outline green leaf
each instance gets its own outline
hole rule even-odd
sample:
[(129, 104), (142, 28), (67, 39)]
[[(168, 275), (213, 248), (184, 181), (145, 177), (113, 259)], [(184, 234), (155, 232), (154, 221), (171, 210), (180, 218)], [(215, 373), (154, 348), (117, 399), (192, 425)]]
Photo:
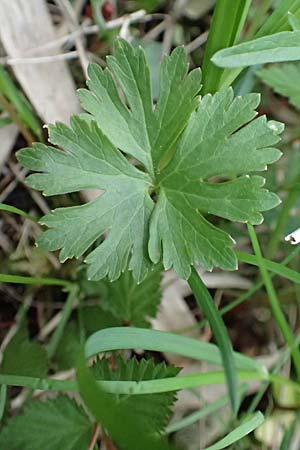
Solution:
[(80, 341), (80, 333), (77, 324), (72, 320), (65, 329), (62, 337), (58, 345), (57, 349), (55, 353), (55, 360), (57, 364), (59, 370), (68, 370), (76, 365), (76, 360), (79, 350), (81, 346)]
[(34, 113), (30, 103), (25, 97), (22, 92), (18, 90), (5, 69), (0, 64), (0, 92), (12, 103), (18, 114), (20, 118), (24, 123), (28, 127), (32, 130), (39, 139), (42, 139), (41, 127), (37, 117)]
[[(264, 258), (263, 259), (264, 264), (268, 271), (272, 272), (293, 282), (299, 284), (300, 282), (300, 273), (287, 267), (285, 267), (283, 263), (277, 263)], [(239, 261), (256, 266), (259, 266), (258, 258), (254, 255), (237, 251), (236, 254)]]
[(300, 18), (300, 0), (285, 0), (276, 3), (276, 6), (263, 25), (256, 35), (256, 37), (260, 37), (273, 34), (278, 32), (290, 30), (289, 13), (292, 13), (296, 18)]
[[(159, 379), (177, 376), (180, 369), (173, 366), (167, 366), (165, 363), (155, 364), (153, 359), (137, 361), (135, 358), (125, 361), (121, 357), (117, 356), (113, 361), (113, 369), (111, 369), (109, 361), (105, 358), (98, 360), (92, 368), (96, 380), (129, 381), (141, 381)], [(157, 433), (162, 431), (168, 422), (171, 412), (171, 406), (175, 401), (176, 397), (174, 392), (165, 392), (167, 393), (136, 395), (114, 395), (116, 402), (122, 405), (122, 409), (131, 411), (132, 417), (142, 422), (143, 428), (147, 433)]]
[(220, 87), (220, 82), (223, 71), (211, 63), (211, 58), (218, 50), (229, 47), (235, 44), (239, 37), (247, 16), (249, 8), (251, 4), (251, 0), (242, 0), (238, 1), (226, 0), (218, 0), (215, 7), (211, 25), (205, 50), (203, 66), (203, 71), (204, 93), (215, 93)]
[[(222, 365), (220, 350), (213, 344), (201, 341), (176, 334), (147, 329), (142, 329), (131, 327), (116, 327), (98, 331), (88, 338), (85, 345), (85, 354), (86, 358), (90, 358), (102, 352), (125, 349), (132, 349), (141, 348), (145, 350), (179, 354), (188, 358), (192, 358), (197, 360), (210, 362), (211, 364), (218, 365)], [(258, 361), (234, 351), (235, 364), (240, 369), (248, 371), (257, 371), (266, 375), (266, 369)]]
[(288, 13), (288, 17), (289, 23), (293, 31), (300, 31), (300, 22), (299, 18), (294, 15), (293, 13), (289, 12)]
[(0, 211), (2, 210), (8, 212), (22, 216), (32, 221), (37, 222), (37, 219), (33, 216), (32, 216), (20, 209), (13, 206), (2, 203), (0, 203)]
[[(261, 188), (265, 179), (255, 176), (251, 177), (243, 176), (246, 172), (264, 170), (267, 165), (277, 160), (280, 156), (280, 152), (272, 147), (278, 140), (278, 135), (282, 130), (282, 126), (276, 122), (267, 122), (264, 116), (247, 123), (256, 116), (255, 109), (259, 102), (259, 95), (253, 94), (233, 99), (233, 92), (230, 88), (221, 91), (213, 96), (209, 95), (204, 97), (198, 109), (192, 115), (188, 125), (179, 140), (173, 159), (160, 176), (160, 193), (158, 201), (151, 218), (149, 252), (151, 260), (158, 263), (162, 254), (165, 270), (172, 266), (181, 277), (188, 278), (191, 272), (190, 265), (197, 261), (207, 270), (211, 270), (215, 265), (230, 271), (236, 269), (236, 259), (232, 249), (232, 241), (228, 234), (215, 227), (205, 219), (204, 214), (213, 214), (230, 220), (260, 224), (263, 218), (259, 211), (271, 209), (279, 203), (277, 196)], [(225, 177), (243, 175), (231, 181), (218, 183), (209, 182), (212, 177)]]
[[(66, 370), (75, 367), (79, 350), (81, 346), (80, 335), (80, 329), (78, 325), (75, 321), (70, 321), (65, 329), (62, 337), (59, 342), (55, 355), (55, 360), (58, 366), (59, 370)], [(80, 311), (83, 330), (84, 328), (84, 334), (88, 337), (93, 333), (102, 329), (121, 325), (120, 321), (116, 320), (110, 312), (104, 311), (98, 306), (83, 306)]]
[(277, 66), (271, 66), (256, 72), (256, 74), (262, 81), (273, 89), (277, 93), (283, 96), (288, 97), (290, 103), (297, 108), (300, 108), (300, 88), (299, 84), (300, 70), (300, 63), (288, 63)]
[(117, 279), (126, 266), (130, 256), (129, 267), (137, 280), (144, 278), (150, 266), (150, 262), (146, 252), (148, 237), (147, 225), (153, 208), (153, 203), (148, 192), (150, 185), (150, 178), (130, 164), (125, 158), (109, 141), (94, 122), (91, 126), (82, 119), (73, 117), (71, 129), (62, 124), (51, 127), (50, 138), (52, 142), (65, 148), (68, 153), (38, 144), (36, 147), (26, 149), (20, 153), (20, 162), (35, 170), (43, 170), (47, 172), (29, 176), (28, 184), (38, 189), (43, 189), (45, 194), (50, 195), (72, 192), (87, 188), (102, 188), (108, 192), (88, 204), (76, 207), (58, 209), (41, 219), (41, 223), (51, 227), (38, 240), (38, 244), (50, 250), (62, 249), (60, 255), (61, 261), (82, 255), (106, 230), (111, 229), (108, 238), (88, 256), (86, 261), (90, 264), (88, 272), (88, 278), (101, 279), (107, 275), (112, 280)]
[[(188, 67), (183, 47), (176, 48), (169, 57), (165, 57), (160, 67), (160, 94), (154, 110), (152, 100), (150, 71), (146, 59), (144, 50), (140, 47), (136, 49), (132, 47), (125, 41), (118, 39), (115, 42), (115, 56), (107, 58), (108, 69), (102, 71), (99, 65), (91, 65), (89, 69), (90, 80), (88, 84), (91, 91), (80, 91), (82, 106), (96, 118), (102, 131), (108, 136), (113, 144), (118, 148), (139, 160), (147, 169), (151, 173), (160, 160), (172, 147), (188, 121), (190, 115), (198, 103), (197, 95), (200, 89), (201, 75), (199, 69), (194, 70), (187, 76)], [(124, 104), (119, 97), (116, 85), (112, 79), (114, 74), (127, 100), (129, 109)]]
[[(60, 261), (85, 254), (96, 242), (96, 247), (86, 258), (89, 278), (95, 280), (107, 277), (111, 281), (115, 280), (127, 269), (132, 270), (134, 280), (141, 282), (155, 263), (162, 259), (166, 270), (173, 266), (180, 277), (188, 278), (193, 264), (199, 263), (208, 271), (215, 266), (233, 271), (238, 263), (232, 249), (233, 241), (230, 236), (207, 221), (209, 214), (240, 222), (261, 223), (263, 211), (270, 209), (278, 204), (278, 198), (262, 188), (264, 180), (259, 176), (248, 177), (249, 172), (261, 171), (280, 157), (280, 152), (271, 147), (278, 142), (283, 128), (281, 124), (267, 121), (265, 117), (255, 118), (260, 96), (254, 94), (235, 98), (230, 88), (213, 95), (207, 95), (200, 101), (197, 95), (200, 88), (200, 73), (197, 69), (187, 75), (188, 68), (183, 47), (175, 49), (171, 55), (163, 60), (160, 69), (160, 93), (155, 107), (152, 97), (149, 69), (143, 48), (134, 49), (125, 41), (118, 39), (115, 45), (115, 57), (108, 57), (108, 68), (104, 70), (94, 65), (90, 66), (90, 91), (81, 91), (80, 96), (83, 106), (92, 116), (72, 118), (71, 129), (61, 123), (50, 127), (50, 141), (65, 151), (39, 144), (32, 148), (21, 151), (17, 158), (28, 168), (39, 173), (30, 175), (27, 180), (30, 186), (43, 191), (45, 195), (57, 195), (89, 188), (105, 190), (97, 199), (85, 205), (57, 209), (40, 220), (50, 228), (38, 238), (39, 245), (48, 250), (60, 250)], [(137, 160), (136, 165), (130, 164), (129, 155)]]
[(118, 319), (124, 323), (140, 327), (150, 327), (149, 319), (156, 316), (157, 310), (160, 302), (161, 294), (160, 289), (161, 271), (161, 267), (155, 267), (147, 276), (142, 283), (137, 284), (133, 278), (132, 274), (127, 271), (121, 275), (119, 279), (113, 282), (105, 282), (106, 291), (101, 300), (101, 304), (103, 308), (109, 311)]
[(144, 422), (142, 417), (132, 414), (132, 411), (127, 409), (126, 404), (124, 408), (122, 402), (117, 402), (114, 396), (103, 391), (94, 378), (86, 366), (83, 355), (78, 361), (77, 370), (77, 380), (81, 396), (90, 411), (96, 419), (107, 431), (116, 443), (125, 450), (158, 450), (171, 450), (167, 444), (166, 440), (159, 435), (155, 435), (146, 433), (143, 427)]
[(300, 59), (300, 46), (299, 48), (300, 31), (285, 31), (255, 39), (217, 52), (212, 59), (213, 63), (220, 67), (226, 68), (244, 67), (261, 64), (270, 63), (289, 61), (295, 61)]
[(9, 420), (8, 424), (2, 430), (0, 434), (0, 448), (12, 450), (80, 450), (87, 449), (93, 432), (93, 427), (88, 417), (81, 407), (78, 406), (75, 401), (65, 396), (60, 396), (54, 400), (42, 401), (32, 401), (26, 405), (23, 413)]
[(86, 335), (89, 336), (97, 331), (106, 328), (115, 327), (121, 325), (120, 321), (115, 318), (109, 311), (105, 311), (98, 306), (86, 306), (88, 307), (83, 307), (81, 312), (82, 316), (82, 320)]
[(226, 327), (211, 295), (195, 269), (193, 268), (188, 282), (192, 290), (199, 305), (207, 318), (221, 353), (223, 365), (226, 374), (228, 389), (232, 407), (234, 414), (237, 414), (239, 407), (240, 400), (238, 396), (238, 378), (236, 365), (232, 346)]
[(221, 450), (228, 447), (232, 444), (238, 441), (253, 431), (258, 427), (264, 422), (264, 417), (261, 412), (257, 412), (251, 417), (244, 420), (243, 423), (231, 432), (225, 437), (216, 443), (208, 447), (204, 450)]
[(29, 341), (28, 333), (25, 327), (22, 327), (11, 340), (5, 349), (2, 363), (0, 369), (0, 373), (4, 374), (25, 376), (38, 377), (42, 378), (46, 376), (48, 372), (48, 363), (46, 350), (38, 343)]

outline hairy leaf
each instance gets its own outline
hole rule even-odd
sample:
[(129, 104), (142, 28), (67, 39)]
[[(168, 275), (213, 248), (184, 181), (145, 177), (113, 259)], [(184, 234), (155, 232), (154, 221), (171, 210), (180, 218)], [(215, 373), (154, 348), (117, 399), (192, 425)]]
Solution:
[(43, 401), (32, 401), (26, 405), (23, 413), (9, 420), (7, 425), (0, 431), (0, 448), (10, 450), (80, 450), (87, 449), (93, 432), (93, 427), (88, 417), (81, 407), (78, 406), (75, 401), (65, 396), (61, 396), (53, 400)]
[[(59, 370), (66, 370), (75, 367), (77, 361), (78, 353), (81, 347), (80, 334), (80, 328), (76, 321), (70, 321), (66, 327), (55, 354), (55, 360)], [(81, 315), (82, 325), (86, 337), (89, 337), (93, 333), (102, 329), (121, 325), (121, 321), (116, 319), (109, 311), (105, 311), (98, 306), (86, 306), (81, 308)]]
[(257, 72), (256, 73), (261, 80), (266, 84), (272, 88), (273, 88), (275, 92), (283, 96), (288, 97), (290, 103), (298, 109), (300, 106), (300, 87), (299, 83), (300, 75), (300, 65), (297, 61), (297, 63), (289, 63), (278, 65), (268, 67)]
[[(97, 380), (130, 381), (141, 381), (172, 377), (178, 375), (179, 369), (173, 366), (168, 366), (164, 363), (156, 364), (151, 360), (142, 359), (140, 362), (133, 358), (126, 362), (122, 358), (117, 356), (114, 361), (113, 370), (109, 365), (108, 360), (104, 358), (97, 361), (93, 368), (94, 375)], [(169, 419), (171, 412), (171, 407), (176, 397), (172, 391), (167, 393), (153, 394), (144, 394), (136, 396), (120, 395), (114, 397), (122, 407), (123, 411), (131, 411), (131, 414), (143, 421), (143, 428), (150, 433), (161, 432), (166, 425)]]
[(105, 282), (101, 304), (105, 309), (109, 311), (117, 318), (128, 324), (139, 327), (149, 327), (149, 318), (156, 316), (157, 310), (160, 302), (161, 294), (160, 290), (161, 270), (157, 266), (154, 270), (150, 271), (146, 278), (139, 284), (136, 283), (131, 273), (127, 271), (121, 275), (119, 279), (113, 282)]
[(136, 415), (132, 410), (127, 408), (127, 404), (119, 401), (112, 395), (104, 391), (97, 383), (91, 372), (86, 368), (83, 353), (77, 364), (77, 380), (80, 394), (86, 405), (96, 419), (107, 431), (116, 444), (125, 450), (159, 450), (172, 450), (168, 444), (166, 438), (157, 433), (155, 434), (151, 432), (149, 427), (144, 427), (144, 420), (143, 415)]
[(25, 327), (21, 327), (21, 328), (12, 339), (5, 349), (2, 364), (1, 362), (0, 373), (5, 374), (24, 376), (38, 377), (42, 378), (46, 376), (48, 371), (47, 351), (39, 344), (35, 342), (31, 342), (28, 337), (28, 333)]
[(50, 228), (37, 239), (40, 245), (49, 250), (60, 250), (60, 261), (83, 255), (95, 244), (94, 248), (86, 258), (89, 279), (97, 280), (107, 277), (114, 281), (127, 269), (132, 270), (134, 279), (139, 283), (146, 277), (153, 263), (163, 260), (165, 270), (173, 266), (180, 277), (188, 278), (193, 264), (199, 263), (209, 271), (215, 266), (230, 270), (235, 269), (237, 264), (231, 237), (208, 221), (209, 215), (216, 215), (230, 220), (257, 224), (263, 220), (261, 212), (272, 208), (278, 204), (278, 198), (262, 188), (265, 179), (257, 176), (249, 177), (249, 173), (263, 170), (280, 157), (280, 152), (272, 147), (279, 141), (282, 125), (275, 122), (267, 122), (265, 117), (255, 118), (260, 96), (253, 94), (235, 98), (230, 88), (213, 95), (207, 95), (200, 101), (199, 95), (201, 77), (198, 69), (189, 73), (183, 48), (175, 49), (170, 56), (164, 58), (160, 68), (160, 93), (155, 105), (152, 98), (149, 69), (143, 48), (133, 48), (125, 41), (116, 39), (114, 57), (108, 57), (108, 67), (104, 70), (92, 64), (89, 70), (89, 90), (81, 90), (80, 96), (83, 107), (91, 114), (72, 119), (70, 128), (60, 123), (50, 127), (50, 142), (65, 151), (42, 145), (20, 151), (18, 158), (30, 170), (39, 172), (28, 177), (29, 185), (49, 195), (68, 193), (90, 188), (104, 191), (97, 199), (85, 205), (58, 209), (42, 218), (41, 223)]

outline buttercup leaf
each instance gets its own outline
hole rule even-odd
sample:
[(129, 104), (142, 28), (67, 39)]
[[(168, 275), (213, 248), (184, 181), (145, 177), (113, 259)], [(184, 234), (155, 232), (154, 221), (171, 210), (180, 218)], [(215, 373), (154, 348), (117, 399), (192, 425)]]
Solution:
[(128, 268), (137, 282), (142, 282), (153, 265), (162, 259), (165, 269), (173, 267), (180, 277), (188, 278), (193, 264), (200, 263), (204, 269), (211, 270), (214, 266), (233, 271), (238, 263), (232, 248), (233, 238), (207, 221), (212, 214), (229, 220), (257, 224), (263, 221), (262, 212), (272, 208), (280, 202), (277, 196), (263, 189), (264, 178), (249, 173), (264, 170), (282, 154), (274, 147), (284, 126), (276, 121), (268, 122), (264, 116), (255, 118), (260, 96), (253, 94), (235, 98), (232, 89), (225, 89), (212, 96), (207, 94), (200, 101), (201, 77), (199, 68), (189, 73), (184, 48), (178, 48), (163, 60), (160, 70), (160, 93), (155, 106), (152, 98), (149, 68), (143, 49), (132, 47), (121, 39), (116, 39), (114, 56), (108, 57), (106, 70), (92, 64), (89, 69), (89, 90), (81, 90), (79, 94), (83, 106), (88, 113), (71, 119), (71, 128), (59, 123), (50, 127), (50, 142), (63, 150), (38, 144), (19, 153), (18, 158), (28, 168), (39, 173), (30, 175), (27, 180), (30, 186), (43, 191), (45, 195), (55, 195), (93, 188), (104, 191), (97, 199), (85, 205), (58, 209), (42, 218), (41, 223), (50, 228), (38, 238), (39, 245), (49, 250), (60, 250), (60, 261), (85, 254), (97, 241), (97, 245), (86, 257), (89, 279), (99, 280), (106, 276), (113, 281)]
[(288, 97), (290, 103), (297, 108), (300, 108), (300, 88), (299, 84), (300, 68), (300, 62), (290, 62), (284, 64), (276, 65), (272, 65), (257, 72), (256, 73), (261, 80), (269, 86), (274, 89), (274, 91), (283, 96)]

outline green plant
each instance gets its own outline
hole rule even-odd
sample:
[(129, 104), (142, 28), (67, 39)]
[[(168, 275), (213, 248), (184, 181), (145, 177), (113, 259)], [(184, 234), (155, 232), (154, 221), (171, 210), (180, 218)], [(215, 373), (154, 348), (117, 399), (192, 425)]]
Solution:
[[(296, 284), (300, 282), (298, 273), (285, 265), (297, 254), (298, 249), (280, 264), (264, 258), (253, 226), (263, 222), (262, 212), (275, 208), (280, 202), (278, 196), (264, 188), (265, 180), (258, 174), (280, 158), (281, 152), (275, 148), (283, 131), (282, 123), (256, 115), (261, 96), (252, 93), (235, 97), (233, 89), (226, 86), (239, 75), (239, 65), (278, 60), (271, 53), (266, 35), (273, 33), (276, 42), (288, 37), (294, 47), (299, 32), (285, 30), (289, 23), (286, 17), (276, 24), (277, 8), (258, 32), (254, 42), (238, 44), (251, 2), (247, 0), (234, 5), (226, 0), (219, 0), (216, 6), (204, 58), (202, 87), (200, 68), (189, 72), (184, 48), (177, 48), (162, 60), (160, 71), (160, 90), (157, 102), (152, 99), (150, 70), (144, 50), (119, 39), (115, 40), (114, 55), (107, 58), (107, 68), (103, 70), (95, 64), (89, 67), (88, 90), (80, 89), (79, 96), (86, 113), (73, 117), (69, 126), (59, 123), (49, 126), (49, 140), (52, 145), (36, 144), (18, 152), (18, 160), (33, 173), (27, 179), (28, 185), (48, 196), (67, 194), (86, 189), (102, 190), (97, 199), (86, 204), (56, 209), (40, 219), (39, 223), (48, 227), (36, 240), (44, 251), (60, 251), (60, 262), (84, 256), (87, 268), (80, 267), (71, 280), (0, 274), (0, 282), (30, 285), (61, 286), (67, 293), (58, 324), (44, 349), (37, 343), (29, 342), (24, 321), (26, 307), (22, 308), (15, 335), (5, 350), (0, 373), (0, 414), (5, 416), (6, 386), (78, 393), (85, 404), (85, 411), (67, 396), (60, 395), (43, 403), (29, 400), (21, 415), (9, 420), (0, 435), (0, 447), (9, 445), (10, 450), (34, 450), (42, 446), (48, 450), (94, 448), (99, 423), (116, 444), (127, 450), (141, 449), (164, 450), (172, 448), (166, 435), (216, 410), (230, 401), (232, 410), (231, 426), (235, 429), (208, 449), (223, 449), (243, 438), (262, 423), (263, 415), (252, 408), (245, 417), (236, 418), (245, 388), (238, 382), (254, 380), (288, 386), (295, 392), (300, 392), (299, 384), (266, 369), (262, 364), (233, 350), (222, 316), (226, 311), (245, 300), (264, 284), (275, 318), (287, 345), (285, 356), (293, 359), (296, 376), (300, 375), (299, 341), (295, 339), (282, 310), (269, 271), (282, 276)], [(173, 334), (147, 329), (159, 306), (161, 272), (171, 268), (189, 283), (195, 299), (210, 325), (217, 345)], [(197, 265), (208, 271), (216, 267), (225, 270), (236, 270), (238, 260), (259, 267), (262, 280), (226, 308), (219, 311), (197, 270)], [(166, 428), (177, 390), (226, 382), (229, 394), (201, 411)], [(126, 359), (122, 350), (133, 350), (138, 347), (146, 351), (172, 353), (222, 366), (223, 370), (191, 375), (178, 375), (179, 369), (149, 360)], [(234, 241), (216, 218), (232, 222), (247, 223), (255, 255), (234, 251)], [(66, 369), (76, 366), (76, 379), (66, 380), (53, 379), (48, 376), (48, 365)], [(0, 209), (36, 221), (34, 217), (17, 208), (2, 204)], [(46, 448), (41, 433), (36, 433), (33, 422), (51, 432)], [(102, 303), (88, 307), (85, 302), (101, 292)], [(283, 48), (279, 60), (292, 59)], [(298, 2), (290, 2), (294, 14), (298, 14)], [(108, 358), (97, 359), (97, 354), (109, 352)], [(22, 347), (22, 357), (14, 358), (16, 350)], [(225, 15), (226, 32), (219, 26)], [(95, 361), (89, 371), (85, 359)], [(254, 57), (248, 61), (249, 47)], [(94, 320), (100, 313), (101, 321)]]
[[(50, 142), (64, 148), (66, 152), (39, 144), (21, 151), (18, 156), (20, 162), (30, 169), (41, 172), (29, 176), (27, 182), (33, 188), (42, 190), (45, 195), (61, 194), (87, 188), (102, 189), (106, 192), (94, 201), (84, 206), (58, 209), (41, 219), (41, 223), (51, 228), (38, 238), (39, 245), (48, 250), (61, 249), (60, 256), (61, 262), (73, 256), (80, 257), (109, 228), (109, 235), (87, 257), (89, 278), (98, 280), (106, 276), (113, 281), (126, 269), (131, 269), (136, 282), (142, 282), (153, 264), (163, 261), (164, 269), (174, 268), (178, 275), (188, 280), (210, 323), (221, 350), (234, 411), (238, 408), (236, 389), (237, 382), (231, 348), (225, 328), (205, 287), (192, 267), (198, 262), (207, 271), (215, 266), (229, 270), (235, 269), (237, 264), (231, 237), (207, 221), (203, 214), (213, 214), (227, 219), (256, 224), (262, 221), (261, 211), (269, 210), (278, 204), (277, 196), (263, 189), (264, 179), (256, 175), (249, 178), (248, 172), (262, 170), (280, 157), (280, 152), (271, 146), (278, 142), (282, 126), (261, 117), (254, 120), (260, 97), (254, 94), (234, 99), (232, 89), (227, 89), (199, 99), (201, 75), (197, 69), (188, 74), (184, 50), (180, 47), (162, 62), (160, 94), (154, 109), (151, 94), (150, 73), (142, 48), (134, 49), (126, 42), (118, 39), (115, 44), (115, 57), (108, 57), (108, 69), (103, 71), (97, 66), (90, 66), (90, 91), (80, 91), (81, 103), (91, 115), (83, 117), (72, 117), (71, 128), (61, 124), (50, 126)], [(113, 75), (121, 87), (130, 109), (120, 100)], [(139, 160), (138, 168), (131, 164), (118, 149)], [(215, 183), (204, 181), (216, 176), (229, 178), (227, 182)]]

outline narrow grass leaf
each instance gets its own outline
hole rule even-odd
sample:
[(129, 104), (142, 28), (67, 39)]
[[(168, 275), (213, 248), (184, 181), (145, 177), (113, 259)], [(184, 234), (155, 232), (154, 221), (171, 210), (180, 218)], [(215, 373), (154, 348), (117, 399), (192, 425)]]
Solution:
[(0, 389), (0, 425), (2, 420), (2, 419), (4, 415), (5, 411), (7, 396), (7, 385), (5, 384), (1, 384)]
[(219, 347), (226, 376), (229, 394), (233, 411), (236, 415), (239, 407), (238, 388), (238, 381), (236, 363), (234, 357), (232, 345), (226, 328), (222, 318), (208, 290), (199, 276), (196, 270), (193, 268), (188, 282), (194, 294), (198, 304), (203, 311), (209, 323), (217, 343)]
[(28, 128), (30, 128), (39, 139), (42, 140), (41, 126), (37, 118), (32, 109), (31, 105), (20, 90), (18, 90), (5, 69), (0, 64), (0, 93), (4, 95), (13, 105), (20, 118)]
[(248, 230), (252, 245), (254, 251), (257, 258), (262, 279), (264, 283), (266, 290), (268, 294), (268, 298), (272, 309), (274, 317), (279, 328), (287, 344), (290, 348), (293, 362), (298, 379), (300, 379), (300, 351), (295, 344), (295, 339), (291, 328), (285, 316), (275, 290), (270, 276), (264, 262), (264, 260), (258, 239), (253, 226), (248, 223)]
[(40, 278), (23, 276), (7, 274), (0, 274), (0, 283), (13, 283), (17, 284), (34, 285), (53, 285), (64, 286), (68, 288), (70, 287), (71, 283), (67, 281), (62, 279), (48, 278)]
[[(103, 352), (116, 350), (141, 348), (145, 350), (179, 354), (186, 357), (219, 365), (223, 364), (220, 352), (216, 345), (200, 341), (195, 339), (160, 331), (130, 327), (116, 327), (101, 330), (93, 334), (87, 339), (85, 347), (85, 357), (89, 358)], [(234, 357), (237, 367), (242, 370), (251, 370), (266, 374), (266, 368), (254, 359), (234, 351)]]
[(13, 206), (2, 203), (0, 203), (0, 210), (1, 210), (19, 215), (24, 217), (32, 221), (37, 222), (38, 222), (38, 219), (31, 215), (30, 215), (22, 210)]
[(287, 31), (290, 30), (290, 26), (288, 12), (292, 13), (296, 18), (300, 18), (300, 0), (284, 0), (279, 3), (272, 13), (265, 22), (256, 35), (256, 38), (269, 35), (283, 31)]
[(228, 447), (232, 444), (238, 441), (253, 431), (258, 427), (264, 422), (264, 415), (260, 412), (258, 412), (251, 417), (247, 419), (239, 426), (225, 437), (213, 445), (206, 448), (205, 450), (221, 450)]
[[(165, 431), (166, 435), (177, 431), (191, 425), (196, 422), (212, 414), (227, 404), (231, 400), (227, 394), (222, 396), (215, 401), (203, 407), (198, 411), (193, 412), (182, 419), (176, 422), (171, 423), (170, 425), (166, 427)], [(242, 385), (239, 389), (239, 393), (240, 397), (244, 397), (248, 389), (247, 385)]]
[(220, 86), (219, 85), (223, 71), (211, 63), (211, 58), (218, 50), (232, 46), (237, 41), (246, 18), (252, 0), (242, 0), (234, 3), (232, 0), (218, 0), (215, 7), (211, 25), (205, 50), (203, 66), (203, 93), (213, 93), (217, 91)]
[[(298, 284), (300, 283), (300, 273), (287, 267), (285, 267), (283, 263), (277, 263), (269, 260), (265, 258), (263, 258), (264, 265), (269, 271), (274, 273), (291, 281)], [(257, 256), (246, 253), (236, 251), (236, 254), (239, 261), (252, 265), (259, 267), (259, 262)]]

